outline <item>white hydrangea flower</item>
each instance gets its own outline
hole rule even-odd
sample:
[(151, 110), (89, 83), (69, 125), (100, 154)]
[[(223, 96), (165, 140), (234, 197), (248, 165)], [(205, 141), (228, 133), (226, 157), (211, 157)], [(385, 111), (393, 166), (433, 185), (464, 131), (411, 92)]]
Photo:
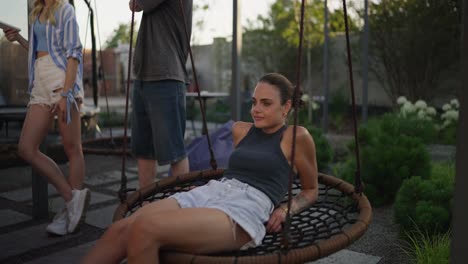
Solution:
[(423, 110), (419, 110), (417, 113), (418, 118), (424, 120), (426, 116), (426, 112)]
[(447, 119), (447, 121), (446, 119), (442, 125), (442, 128), (444, 128), (450, 125), (452, 122), (451, 120)]
[(408, 101), (405, 96), (401, 96), (397, 98), (397, 104), (400, 105), (401, 105)]
[(318, 104), (314, 101), (312, 101), (312, 109), (315, 110), (319, 109), (320, 108), (319, 104)]
[(447, 119), (450, 120), (457, 121), (459, 116), (459, 112), (455, 110), (450, 110), (445, 113)]
[(444, 110), (442, 111), (447, 111), (452, 109), (451, 105), (449, 104), (444, 104), (442, 108)]
[(309, 98), (308, 94), (304, 94), (301, 96), (301, 100), (305, 102), (308, 102), (310, 98)]
[(451, 105), (456, 109), (460, 108), (459, 107), (459, 101), (455, 98), (454, 100), (453, 98), (450, 102), (450, 106)]
[(417, 100), (419, 101), (416, 101), (414, 105), (415, 105), (415, 107), (419, 109), (423, 109), (427, 107), (427, 103), (426, 102), (422, 100)]
[(436, 109), (433, 107), (430, 107), (426, 108), (426, 113), (431, 116), (435, 116), (437, 113)]
[(401, 112), (407, 113), (411, 113), (415, 112), (416, 108), (414, 106), (411, 102), (408, 101), (404, 103), (401, 109), (403, 111)]

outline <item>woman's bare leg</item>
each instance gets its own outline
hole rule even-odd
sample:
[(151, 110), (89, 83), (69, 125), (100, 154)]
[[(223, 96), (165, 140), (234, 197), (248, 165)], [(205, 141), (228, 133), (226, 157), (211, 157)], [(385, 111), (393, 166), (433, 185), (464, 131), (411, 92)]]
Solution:
[(85, 165), (81, 142), (81, 125), (80, 114), (76, 108), (72, 107), (71, 112), (72, 117), (70, 123), (66, 125), (65, 118), (59, 113), (58, 117), (58, 121), (60, 133), (62, 137), (62, 143), (69, 162), (69, 174), (68, 181), (71, 188), (78, 190), (82, 188), (83, 183), (85, 175)]
[(103, 263), (103, 264), (110, 263), (118, 263), (126, 257), (128, 237), (131, 224), (135, 221), (136, 217), (148, 211), (152, 214), (165, 214), (167, 211), (180, 210), (180, 207), (175, 199), (170, 198), (148, 204), (138, 210), (131, 216), (121, 220), (111, 225), (109, 229), (105, 233), (97, 242), (90, 252), (84, 258), (82, 263), (86, 264)]
[(67, 202), (72, 198), (71, 189), (62, 172), (55, 162), (39, 150), (40, 145), (47, 134), (51, 124), (53, 116), (50, 112), (50, 107), (44, 105), (32, 104), (28, 109), (21, 133), (18, 147), (19, 155), (31, 165), (42, 176), (47, 178), (48, 182), (52, 184)]
[(250, 236), (241, 228), (233, 223), (225, 213), (217, 209), (205, 208), (188, 208), (184, 209), (167, 211), (161, 214), (155, 214), (151, 210), (147, 210), (138, 215), (132, 223), (128, 234), (127, 249), (127, 255), (128, 263), (159, 263), (159, 249), (164, 248), (168, 248), (183, 252), (197, 253), (199, 254), (238, 249), (251, 240)]

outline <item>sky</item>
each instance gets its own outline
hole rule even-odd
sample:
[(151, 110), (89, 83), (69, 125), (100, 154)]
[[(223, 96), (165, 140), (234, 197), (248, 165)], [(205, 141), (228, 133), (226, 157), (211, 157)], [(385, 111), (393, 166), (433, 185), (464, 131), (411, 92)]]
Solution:
[[(230, 37), (232, 33), (232, 12), (233, 0), (193, 0), (199, 3), (207, 3), (210, 8), (206, 11), (194, 12), (194, 21), (201, 19), (205, 20), (203, 30), (193, 27), (193, 33), (196, 44), (211, 44), (213, 37)], [(106, 41), (112, 36), (114, 30), (117, 29), (119, 24), (122, 23), (128, 24), (131, 20), (131, 13), (128, 7), (128, 0), (89, 0), (94, 11), (95, 15), (95, 29), (97, 45), (104, 46)], [(24, 37), (26, 37), (27, 27), (27, 0), (0, 0), (0, 20), (12, 24), (21, 28)], [(238, 0), (241, 4), (241, 22), (243, 26), (247, 26), (248, 20), (255, 22), (258, 15), (266, 16), (274, 0)], [(89, 25), (87, 27), (88, 8), (83, 0), (74, 0), (75, 4), (77, 19), (80, 26), (80, 36), (83, 43), (87, 48), (91, 45)], [(329, 0), (330, 9), (338, 5), (342, 2), (338, 0)], [(136, 13), (135, 17), (136, 21), (140, 21), (141, 17), (141, 13)]]
[[(198, 13), (194, 13), (194, 21), (203, 17), (205, 26), (202, 32), (194, 27), (193, 32), (196, 36), (196, 40), (197, 44), (210, 44), (213, 37), (228, 36), (232, 35), (232, 12), (233, 0), (197, 0), (200, 2), (208, 3), (209, 7), (208, 11), (201, 11)], [(111, 36), (114, 30), (118, 27), (119, 23), (129, 23), (131, 20), (131, 13), (128, 7), (128, 0), (90, 0), (92, 6), (97, 14), (97, 23), (99, 27), (101, 42), (103, 46), (106, 40)], [(246, 25), (248, 19), (255, 19), (259, 14), (264, 15), (268, 14), (269, 8), (273, 0), (245, 0), (241, 1), (241, 21), (242, 25)], [(86, 30), (86, 21), (88, 13), (87, 8), (83, 0), (75, 0), (77, 19), (81, 26), (80, 33), (83, 43)], [(139, 22), (141, 18), (141, 13), (135, 13), (135, 19)], [(87, 42), (90, 43), (89, 36)], [(9, 1), (7, 0), (0, 0), (1, 1)]]

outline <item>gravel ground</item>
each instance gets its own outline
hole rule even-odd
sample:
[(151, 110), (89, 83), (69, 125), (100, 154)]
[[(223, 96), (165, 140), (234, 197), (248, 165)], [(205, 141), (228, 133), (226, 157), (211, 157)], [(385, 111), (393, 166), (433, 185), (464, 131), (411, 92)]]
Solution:
[(391, 206), (385, 206), (387, 207), (373, 208), (373, 212), (371, 224), (365, 234), (358, 240), (353, 243), (353, 244), (347, 248), (354, 251), (381, 257), (382, 258), (379, 264), (407, 264), (411, 263), (407, 255), (402, 249), (406, 243), (398, 238), (398, 226), (393, 221), (393, 210)]

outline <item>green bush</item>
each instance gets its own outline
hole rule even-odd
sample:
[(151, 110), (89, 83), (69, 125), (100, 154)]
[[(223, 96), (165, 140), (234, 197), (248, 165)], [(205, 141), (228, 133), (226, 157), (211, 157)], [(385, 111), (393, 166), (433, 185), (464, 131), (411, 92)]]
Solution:
[(440, 130), (439, 133), (438, 137), (438, 141), (437, 143), (449, 145), (454, 145), (456, 144), (456, 140), (457, 124), (452, 124)]
[[(230, 110), (230, 108), (229, 103), (223, 100), (218, 100), (212, 104), (208, 105), (207, 104), (206, 112), (206, 116), (207, 122), (221, 123), (225, 123), (231, 119)], [(202, 119), (201, 114), (201, 110), (199, 117), (201, 121)]]
[(388, 133), (395, 136), (402, 134), (415, 138), (419, 138), (423, 143), (431, 143), (436, 141), (437, 135), (437, 131), (433, 122), (428, 120), (419, 119), (415, 117), (403, 117), (398, 115), (392, 114), (386, 114), (381, 118), (382, 124), (382, 129)]
[(432, 173), (430, 179), (423, 179), (420, 177), (413, 177), (404, 181), (396, 197), (394, 208), (395, 221), (399, 224), (401, 232), (412, 232), (415, 224), (419, 230), (431, 234), (447, 232), (449, 230), (452, 216), (451, 211), (451, 206), (453, 197), (454, 179), (455, 170), (453, 164), (441, 163), (435, 163), (432, 167)]
[(309, 132), (312, 136), (313, 137), (316, 149), (316, 155), (318, 170), (322, 172), (327, 172), (329, 164), (332, 159), (332, 150), (330, 145), (327, 139), (323, 134), (322, 130), (318, 128), (312, 126), (308, 126), (305, 128), (307, 128)]
[[(392, 203), (399, 188), (404, 180), (416, 175), (423, 177), (429, 177), (430, 173), (430, 160), (429, 155), (421, 139), (414, 136), (415, 130), (408, 131), (408, 124), (401, 119), (393, 115), (386, 115), (378, 120), (373, 120), (359, 129), (359, 134), (361, 165), (361, 178), (365, 185), (364, 191), (374, 206), (379, 206)], [(346, 161), (343, 171), (343, 178), (350, 183), (354, 183), (356, 164), (354, 157), (354, 141), (349, 146), (351, 158)]]

